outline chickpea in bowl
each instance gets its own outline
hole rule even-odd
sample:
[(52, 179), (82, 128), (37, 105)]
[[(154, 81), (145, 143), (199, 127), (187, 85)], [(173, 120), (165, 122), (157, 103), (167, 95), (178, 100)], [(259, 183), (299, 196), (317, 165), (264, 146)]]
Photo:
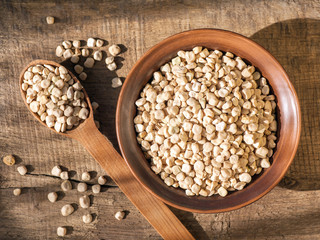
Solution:
[(224, 53), (218, 50), (210, 50), (201, 46), (196, 46), (190, 51), (178, 51), (177, 56), (167, 63), (160, 67), (160, 71), (154, 72), (152, 80), (142, 90), (139, 98), (135, 103), (137, 107), (137, 114), (134, 120), (138, 141), (151, 164), (151, 168), (168, 186), (184, 189), (187, 196), (200, 195), (206, 197), (216, 194), (225, 197), (229, 191), (241, 190), (252, 180), (252, 176), (260, 173), (262, 169), (271, 167), (269, 159), (272, 155), (275, 147), (277, 124), (275, 113), (276, 103), (266, 79), (252, 65), (248, 65), (240, 58), (229, 52)]

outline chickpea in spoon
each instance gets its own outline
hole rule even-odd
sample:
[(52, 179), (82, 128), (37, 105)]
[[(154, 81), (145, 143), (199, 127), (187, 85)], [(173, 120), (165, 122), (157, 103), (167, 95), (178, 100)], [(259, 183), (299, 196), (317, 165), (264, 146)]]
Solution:
[(58, 132), (65, 132), (72, 129), (88, 118), (89, 114), (88, 102), (86, 101), (84, 92), (81, 83), (75, 81), (64, 66), (59, 66), (59, 67), (48, 64), (36, 64), (29, 67), (23, 76), (21, 87), (24, 93), (26, 101), (31, 111), (38, 116), (38, 118), (48, 126)]

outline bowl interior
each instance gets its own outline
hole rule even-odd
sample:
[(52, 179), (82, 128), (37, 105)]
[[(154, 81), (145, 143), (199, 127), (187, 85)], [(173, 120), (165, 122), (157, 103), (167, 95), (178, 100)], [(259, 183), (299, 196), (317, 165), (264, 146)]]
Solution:
[[(293, 159), (298, 145), (301, 121), (299, 103), (294, 89), (287, 75), (281, 66), (272, 55), (259, 45), (251, 40), (238, 34), (223, 30), (207, 29), (201, 29), (181, 33), (168, 38), (153, 47), (136, 63), (130, 72), (121, 91), (118, 103), (116, 121), (117, 135), (121, 151), (128, 165), (135, 176), (149, 191), (166, 203), (177, 208), (189, 211), (207, 213), (221, 212), (236, 209), (251, 203), (261, 197), (269, 191), (281, 180)], [(254, 177), (252, 182), (241, 191), (236, 191), (223, 198), (216, 195), (209, 197), (189, 197), (181, 190), (169, 187), (152, 171), (137, 142), (133, 121), (136, 113), (135, 101), (138, 99), (140, 91), (151, 78), (153, 72), (176, 55), (179, 50), (190, 50), (197, 45), (212, 49), (218, 49), (224, 51), (229, 51), (246, 60), (256, 67), (268, 81), (271, 86), (277, 101), (278, 135), (277, 147), (271, 160), (272, 164), (270, 168), (262, 172), (258, 177)]]

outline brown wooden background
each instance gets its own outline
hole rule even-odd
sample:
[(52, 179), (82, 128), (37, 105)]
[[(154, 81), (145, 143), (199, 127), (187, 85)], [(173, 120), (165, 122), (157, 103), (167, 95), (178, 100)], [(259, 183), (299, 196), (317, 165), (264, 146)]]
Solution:
[[(123, 44), (124, 52), (119, 60), (122, 66), (116, 73), (121, 77), (125, 77), (134, 63), (147, 49), (168, 36), (186, 30), (198, 28), (221, 28), (234, 31), (252, 38), (271, 52), (285, 68), (297, 91), (301, 104), (303, 122), (301, 140), (297, 154), (291, 167), (282, 183), (260, 200), (244, 208), (235, 211), (219, 214), (195, 214), (172, 209), (194, 235), (198, 239), (320, 239), (320, 161), (319, 157), (320, 131), (320, 78), (319, 74), (320, 64), (320, 2), (311, 0), (283, 1), (279, 0), (213, 1), (150, 1), (13, 1), (0, 0), (0, 155), (15, 154), (18, 158), (18, 163), (27, 164), (30, 172), (27, 176), (20, 176), (14, 168), (0, 163), (0, 239), (56, 239), (56, 227), (61, 225), (68, 226), (70, 234), (65, 239), (161, 239), (155, 231), (111, 181), (99, 196), (93, 196), (93, 204), (89, 211), (95, 214), (94, 223), (87, 225), (82, 224), (81, 217), (86, 211), (79, 209), (67, 218), (60, 216), (60, 206), (70, 202), (77, 202), (80, 195), (74, 190), (54, 204), (49, 203), (46, 196), (49, 191), (58, 191), (61, 180), (51, 176), (51, 169), (54, 165), (59, 164), (73, 171), (72, 181), (76, 184), (81, 173), (86, 170), (101, 176), (103, 171), (77, 142), (57, 135), (40, 125), (28, 112), (20, 96), (18, 84), (19, 73), (29, 61), (39, 58), (60, 61), (55, 55), (55, 47), (64, 40), (80, 39), (85, 40), (89, 37), (99, 37), (111, 43)], [(84, 84), (90, 98), (101, 105), (96, 118), (101, 122), (101, 131), (116, 145), (114, 118), (117, 98), (120, 89), (111, 89), (111, 79), (116, 75), (107, 71), (103, 63), (99, 63), (88, 74), (88, 79)], [(126, 209), (129, 213), (124, 221), (118, 222), (113, 216), (115, 211)], [(49, 15), (56, 16), (56, 24), (47, 26), (44, 18)], [(13, 197), (12, 190), (17, 187), (23, 187), (23, 194), (18, 197)]]

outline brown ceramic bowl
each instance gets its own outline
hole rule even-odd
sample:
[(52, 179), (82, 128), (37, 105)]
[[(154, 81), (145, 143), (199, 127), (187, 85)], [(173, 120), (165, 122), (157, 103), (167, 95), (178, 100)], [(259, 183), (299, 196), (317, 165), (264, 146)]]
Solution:
[[(130, 72), (122, 88), (117, 106), (116, 123), (117, 136), (121, 151), (131, 171), (147, 190), (166, 203), (174, 207), (187, 211), (205, 213), (214, 213), (232, 210), (245, 206), (259, 199), (277, 185), (286, 172), (293, 159), (297, 149), (300, 135), (301, 123), (301, 114), (298, 99), (295, 90), (283, 68), (271, 54), (255, 42), (241, 35), (228, 31), (212, 29), (200, 29), (180, 33), (163, 40), (148, 51), (139, 59)], [(137, 142), (133, 121), (136, 111), (135, 102), (138, 98), (141, 90), (151, 78), (153, 72), (176, 55), (179, 50), (190, 50), (197, 45), (206, 47), (210, 49), (217, 49), (231, 52), (253, 64), (269, 82), (277, 99), (278, 137), (277, 147), (271, 160), (272, 166), (254, 178), (252, 182), (242, 190), (233, 192), (224, 198), (216, 195), (209, 197), (187, 197), (183, 190), (169, 187), (152, 171)]]

